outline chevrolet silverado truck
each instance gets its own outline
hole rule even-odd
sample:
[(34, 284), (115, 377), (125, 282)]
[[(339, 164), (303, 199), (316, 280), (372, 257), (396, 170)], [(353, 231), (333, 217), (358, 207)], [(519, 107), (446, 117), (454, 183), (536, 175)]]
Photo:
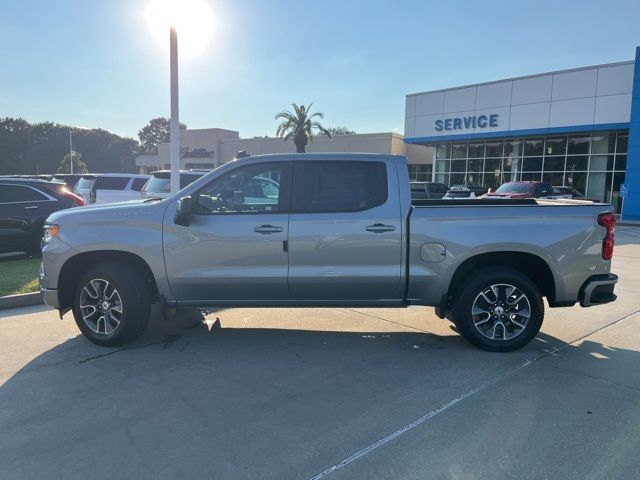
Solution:
[(589, 306), (614, 301), (617, 277), (610, 272), (614, 243), (615, 218), (611, 205), (528, 199), (416, 200), (412, 203), (406, 159), (400, 155), (336, 154), (257, 155), (224, 164), (168, 198), (78, 208), (52, 214), (45, 225), (40, 283), (44, 301), (63, 315), (71, 309), (78, 327), (89, 340), (102, 346), (117, 346), (137, 338), (147, 326), (153, 302), (176, 308), (241, 307), (405, 307), (415, 305), (434, 306), (437, 316), (449, 319), (472, 345), (491, 351), (508, 351), (522, 347), (534, 338), (543, 323), (545, 297), (549, 307)]

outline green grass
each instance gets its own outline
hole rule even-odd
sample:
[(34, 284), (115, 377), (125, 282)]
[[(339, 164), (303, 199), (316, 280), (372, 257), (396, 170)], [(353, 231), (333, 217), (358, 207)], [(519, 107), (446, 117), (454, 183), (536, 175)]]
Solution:
[(4, 296), (24, 293), (35, 292), (39, 290), (38, 279), (38, 272), (41, 259), (22, 259), (18, 260), (0, 261), (0, 296)]

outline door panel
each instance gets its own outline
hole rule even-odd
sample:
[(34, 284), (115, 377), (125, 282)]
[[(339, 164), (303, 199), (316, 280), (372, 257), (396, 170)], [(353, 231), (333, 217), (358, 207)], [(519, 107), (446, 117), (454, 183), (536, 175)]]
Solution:
[(170, 286), (178, 301), (212, 303), (229, 300), (289, 300), (287, 283), (288, 255), (284, 247), (288, 232), (291, 174), (289, 165), (260, 163), (239, 167), (213, 180), (195, 195), (198, 211), (192, 215), (188, 226), (175, 225), (171, 211), (165, 216), (164, 235), (165, 262)]
[[(402, 223), (400, 219), (400, 205), (397, 193), (398, 177), (393, 165), (382, 164), (382, 171), (367, 172), (373, 162), (304, 162), (303, 173), (296, 172), (294, 205), (289, 224), (289, 290), (294, 300), (363, 300), (368, 301), (401, 299), (402, 249)], [(326, 208), (334, 211), (309, 212), (304, 210), (322, 210)], [(350, 209), (356, 211), (338, 211), (341, 209)]]

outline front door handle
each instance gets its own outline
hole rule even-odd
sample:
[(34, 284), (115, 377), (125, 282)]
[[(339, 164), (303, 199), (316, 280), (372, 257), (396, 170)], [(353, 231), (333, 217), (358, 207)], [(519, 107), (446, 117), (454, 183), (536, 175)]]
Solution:
[(377, 233), (381, 233), (393, 231), (395, 230), (395, 227), (390, 225), (386, 225), (381, 223), (375, 223), (377, 224), (370, 225), (366, 227), (366, 231)]
[(28, 206), (23, 208), (26, 210), (31, 210), (38, 209), (38, 206)]
[(254, 232), (262, 234), (265, 234), (278, 233), (283, 231), (283, 228), (281, 227), (270, 225), (262, 225), (254, 228)]

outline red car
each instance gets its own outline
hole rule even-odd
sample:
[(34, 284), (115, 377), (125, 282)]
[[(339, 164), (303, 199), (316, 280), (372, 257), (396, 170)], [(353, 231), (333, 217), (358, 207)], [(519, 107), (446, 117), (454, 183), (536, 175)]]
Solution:
[(517, 181), (515, 182), (508, 182), (499, 187), (495, 192), (490, 192), (482, 196), (482, 198), (540, 198), (552, 196), (554, 195), (552, 186), (550, 183), (535, 181)]

